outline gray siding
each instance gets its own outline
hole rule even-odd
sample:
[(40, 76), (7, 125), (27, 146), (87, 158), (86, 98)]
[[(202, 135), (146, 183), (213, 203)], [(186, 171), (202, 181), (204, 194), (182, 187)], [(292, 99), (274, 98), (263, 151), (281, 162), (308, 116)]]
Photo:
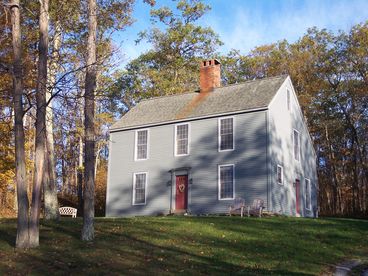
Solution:
[[(226, 213), (232, 200), (218, 200), (218, 165), (235, 164), (235, 197), (244, 197), (247, 204), (251, 204), (254, 198), (262, 198), (267, 205), (267, 129), (266, 125), (267, 115), (266, 111), (259, 112), (238, 114), (233, 116), (235, 120), (235, 151), (218, 152), (218, 118), (198, 120), (189, 122), (190, 126), (190, 155), (174, 157), (174, 138), (175, 124), (152, 127), (149, 130), (150, 139), (149, 144), (149, 159), (142, 161), (134, 161), (135, 130), (130, 130), (111, 133), (106, 212), (106, 216), (124, 216), (153, 215), (163, 213), (168, 213), (171, 207), (175, 208), (175, 200), (170, 206), (171, 190), (170, 182), (171, 178), (169, 170), (182, 167), (191, 167), (188, 200), (189, 212), (194, 214), (209, 213)], [(134, 206), (132, 202), (133, 172), (147, 172), (148, 176), (146, 205)], [(172, 188), (175, 192), (175, 182)]]
[[(106, 212), (106, 216), (130, 216), (164, 214), (175, 208), (175, 179), (169, 171), (173, 169), (191, 167), (189, 175), (188, 211), (193, 214), (218, 213), (226, 213), (233, 200), (218, 200), (218, 165), (235, 164), (235, 197), (245, 198), (247, 206), (251, 204), (256, 197), (264, 200), (267, 210), (277, 213), (295, 216), (296, 204), (295, 178), (300, 180), (300, 216), (313, 216), (313, 209), (317, 207), (317, 194), (318, 188), (316, 166), (316, 158), (307, 128), (302, 118), (301, 111), (289, 77), (281, 86), (266, 111), (251, 112), (234, 115), (235, 145), (235, 151), (218, 152), (218, 118), (211, 118), (188, 121), (190, 128), (190, 154), (186, 156), (174, 156), (175, 124), (160, 125), (149, 128), (149, 160), (134, 161), (135, 130), (120, 131), (111, 133)], [(148, 172), (146, 205), (132, 205), (133, 183), (133, 173)], [(295, 161), (293, 153), (293, 129), (299, 130), (301, 137), (301, 148), (300, 161)], [(312, 209), (307, 211), (305, 204), (305, 178), (311, 179)], [(284, 175), (283, 186), (277, 183), (276, 171), (278, 163), (283, 167)], [(291, 91), (291, 112), (287, 108), (287, 88)], [(177, 176), (187, 171), (176, 171)]]
[[(313, 216), (313, 210), (317, 205), (317, 192), (318, 188), (316, 166), (316, 158), (307, 128), (302, 118), (301, 110), (291, 83), (289, 77), (280, 88), (269, 107), (269, 123), (268, 125), (270, 134), (269, 153), (269, 166), (270, 176), (269, 180), (270, 194), (270, 208), (273, 212), (291, 215), (295, 215), (296, 211), (296, 193), (294, 184), (296, 179), (300, 179), (300, 208), (301, 216)], [(301, 148), (300, 161), (295, 161), (293, 153), (293, 129), (299, 131), (301, 139)], [(305, 207), (305, 178), (311, 179), (312, 208), (309, 212)], [(284, 170), (284, 181), (283, 185), (278, 185), (276, 176), (277, 164), (282, 165)], [(290, 112), (287, 108), (287, 88), (290, 92), (291, 106)]]

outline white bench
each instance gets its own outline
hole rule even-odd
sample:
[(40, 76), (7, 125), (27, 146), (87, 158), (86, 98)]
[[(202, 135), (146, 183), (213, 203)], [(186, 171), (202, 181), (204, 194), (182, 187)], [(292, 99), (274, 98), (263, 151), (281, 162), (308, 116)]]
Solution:
[(72, 207), (62, 207), (60, 208), (59, 209), (59, 214), (62, 215), (68, 216), (72, 216), (72, 218), (76, 218), (77, 214), (77, 209)]

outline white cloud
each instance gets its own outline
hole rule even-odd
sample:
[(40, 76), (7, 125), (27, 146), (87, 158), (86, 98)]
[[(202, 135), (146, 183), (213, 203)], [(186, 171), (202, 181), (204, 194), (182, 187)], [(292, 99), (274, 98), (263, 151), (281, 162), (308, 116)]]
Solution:
[[(276, 42), (283, 39), (290, 41), (294, 41), (301, 37), (306, 31), (310, 27), (316, 26), (321, 29), (326, 28), (330, 30), (336, 31), (340, 29), (347, 31), (355, 24), (368, 20), (368, 0), (307, 0), (305, 1), (295, 0), (207, 0), (212, 7), (212, 11), (201, 19), (199, 24), (212, 27), (215, 32), (219, 34), (224, 44), (219, 51), (226, 53), (232, 49), (238, 49), (244, 53), (248, 52), (255, 47), (261, 45)], [(149, 14), (149, 8), (146, 4), (142, 6), (138, 5), (134, 15), (137, 21), (131, 28), (115, 37), (117, 43), (121, 43), (121, 53), (123, 57), (123, 61), (122, 66), (150, 48), (150, 44), (143, 42), (137, 45), (134, 41), (137, 37), (138, 32), (150, 27)]]
[(227, 13), (219, 14), (215, 8), (203, 23), (210, 26), (218, 33), (225, 44), (220, 51), (226, 52), (234, 48), (246, 52), (259, 45), (275, 42), (279, 40), (286, 39), (290, 41), (294, 41), (303, 35), (308, 28), (315, 26), (335, 31), (339, 29), (346, 30), (350, 29), (353, 25), (364, 21), (368, 19), (368, 1), (310, 1), (301, 2), (288, 0), (290, 1), (282, 1), (275, 5), (275, 2), (263, 2), (263, 4), (273, 3), (272, 8), (275, 9), (266, 11), (253, 3), (250, 6), (250, 1), (233, 1), (231, 7), (234, 10), (228, 14), (230, 8), (227, 9)]

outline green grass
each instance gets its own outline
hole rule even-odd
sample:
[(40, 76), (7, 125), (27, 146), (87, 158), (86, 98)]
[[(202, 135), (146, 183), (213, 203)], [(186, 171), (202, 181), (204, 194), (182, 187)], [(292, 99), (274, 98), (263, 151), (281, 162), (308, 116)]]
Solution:
[(127, 274), (131, 275), (156, 274), (244, 274), (268, 275), (272, 274), (291, 275), (315, 275), (346, 258), (363, 258), (368, 255), (368, 221), (348, 219), (309, 219), (280, 217), (268, 218), (210, 217), (143, 217), (139, 218), (115, 219), (96, 219), (96, 240), (92, 243), (85, 243), (80, 240), (81, 219), (64, 218), (58, 223), (41, 221), (41, 245), (38, 249), (26, 250), (13, 250), (16, 231), (16, 221), (12, 219), (0, 219), (0, 275), (6, 274), (59, 275), (80, 274)]

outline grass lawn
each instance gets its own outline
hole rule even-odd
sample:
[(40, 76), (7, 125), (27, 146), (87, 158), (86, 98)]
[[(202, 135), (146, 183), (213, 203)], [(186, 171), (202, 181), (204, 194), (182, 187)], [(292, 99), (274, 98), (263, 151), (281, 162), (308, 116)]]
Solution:
[(319, 274), (331, 265), (347, 258), (357, 258), (364, 259), (368, 254), (368, 221), (348, 219), (312, 219), (277, 217), (270, 218), (208, 217), (143, 217), (139, 218), (113, 219), (96, 218), (96, 240), (92, 243), (85, 243), (79, 240), (82, 219), (63, 218), (59, 223), (41, 221), (41, 245), (38, 249), (26, 250), (13, 250), (16, 231), (16, 221), (12, 219), (0, 219), (0, 274), (20, 275), (29, 274), (35, 275), (44, 274), (54, 275), (85, 274), (127, 274), (131, 275), (156, 274), (244, 274), (268, 275), (272, 274), (293, 275), (312, 275)]

